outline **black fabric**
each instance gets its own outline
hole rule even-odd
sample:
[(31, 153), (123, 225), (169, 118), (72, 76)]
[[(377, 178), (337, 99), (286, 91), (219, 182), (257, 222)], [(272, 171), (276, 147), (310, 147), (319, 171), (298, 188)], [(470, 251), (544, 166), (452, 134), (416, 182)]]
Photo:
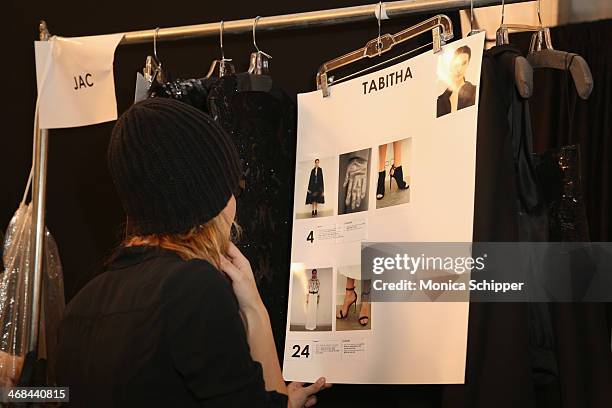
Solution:
[(140, 235), (167, 233), (180, 233), (205, 223), (220, 213), (236, 189), (239, 175), (237, 150), (228, 136), (208, 115), (189, 105), (176, 100), (161, 98), (150, 98), (135, 104), (118, 119), (111, 136), (108, 151), (109, 168), (128, 218), (128, 226), (132, 233)]
[(131, 247), (120, 250), (106, 271), (86, 285), (69, 303), (59, 331), (57, 371), (58, 384), (70, 387), (70, 407), (140, 407), (283, 407), (287, 405), (286, 396), (265, 391), (260, 364), (252, 360), (237, 302), (228, 279), (205, 260), (182, 261), (174, 252), (152, 247)]
[(324, 203), (324, 179), (323, 172), (321, 168), (312, 168), (309, 178), (308, 189), (306, 197), (305, 204), (318, 203)]
[(553, 242), (590, 242), (589, 228), (586, 216), (586, 209), (583, 197), (583, 192), (580, 172), (580, 149), (578, 145), (572, 145), (548, 150), (542, 153), (534, 155), (537, 163), (537, 171), (543, 187), (543, 193), (549, 216), (549, 240)]
[[(552, 42), (555, 49), (579, 54), (587, 61), (593, 76), (594, 84), (593, 92), (586, 102), (578, 97), (570, 74), (564, 71), (549, 69), (534, 69), (534, 88), (530, 103), (535, 151), (540, 153), (547, 150), (575, 144), (580, 145), (581, 170), (584, 198), (589, 226), (591, 241), (608, 241), (612, 239), (612, 217), (610, 213), (612, 206), (612, 117), (612, 49), (609, 42), (612, 37), (612, 19), (568, 25), (550, 28)], [(531, 33), (512, 34), (512, 41), (518, 45), (523, 53), (528, 52)]]
[[(540, 153), (552, 149), (553, 154), (563, 153), (564, 146), (578, 144), (579, 148), (581, 183), (588, 224), (588, 233), (592, 241), (609, 241), (612, 236), (612, 218), (609, 211), (612, 206), (612, 108), (612, 50), (608, 44), (612, 35), (612, 19), (593, 22), (574, 24), (550, 28), (552, 41), (556, 49), (579, 54), (587, 61), (593, 75), (594, 89), (588, 100), (584, 101), (578, 98), (571, 76), (567, 72), (549, 69), (538, 69), (534, 71), (534, 90), (530, 101), (535, 150)], [(570, 304), (556, 303), (550, 305), (560, 375), (559, 384), (562, 391), (562, 406), (597, 407), (612, 407), (612, 355), (610, 351), (612, 320), (612, 308), (611, 304), (579, 303)], [(573, 219), (574, 225), (556, 228), (557, 238), (564, 240), (583, 239), (585, 234), (584, 225), (574, 224), (582, 218), (579, 208), (573, 203), (569, 208), (560, 203), (559, 210)], [(523, 51), (527, 52), (531, 35), (527, 33), (513, 35), (512, 41), (517, 43)], [(575, 166), (570, 172), (577, 173)]]
[(256, 276), (262, 297), (269, 311), (278, 353), (282, 356), (285, 332), (292, 217), (293, 185), (295, 164), (296, 116), (296, 106), (292, 99), (267, 76), (243, 73), (224, 76), (220, 78), (182, 79), (152, 87), (150, 97), (170, 98), (185, 102), (211, 115), (230, 135), (239, 153), (241, 174), (237, 195), (237, 208), (236, 219), (242, 230), (238, 247), (249, 260)]
[[(520, 204), (515, 162), (515, 146), (512, 135), (511, 112), (515, 90), (511, 63), (517, 54), (513, 47), (505, 46), (484, 52), (481, 74), (477, 141), (473, 239), (474, 251), (478, 251), (478, 242), (501, 241), (518, 241), (520, 228), (518, 216)], [(443, 386), (441, 406), (445, 408), (495, 408), (534, 407), (534, 393), (529, 356), (529, 310), (527, 304), (511, 303), (471, 303), (470, 307), (468, 329), (468, 342), (465, 384)]]
[(237, 203), (236, 219), (242, 228), (241, 237), (237, 245), (250, 262), (258, 281), (258, 287), (270, 314), (271, 323), (279, 355), (283, 355), (288, 300), (295, 161), (295, 147), (297, 131), (297, 115), (295, 102), (267, 76), (244, 74), (223, 76), (211, 85), (208, 97), (208, 108), (212, 116), (230, 135), (237, 148), (242, 165), (242, 176)]
[[(463, 108), (471, 106), (475, 104), (476, 86), (467, 81), (465, 81), (464, 85), (460, 88), (458, 97), (457, 110), (463, 109)], [(437, 117), (445, 115), (451, 112), (450, 96), (452, 92), (449, 88), (437, 98)]]

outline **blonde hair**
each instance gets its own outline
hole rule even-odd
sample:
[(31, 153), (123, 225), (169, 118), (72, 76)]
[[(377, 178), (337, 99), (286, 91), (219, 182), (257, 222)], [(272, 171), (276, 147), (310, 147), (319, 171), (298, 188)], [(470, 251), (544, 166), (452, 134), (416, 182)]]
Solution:
[[(221, 255), (227, 253), (228, 248), (230, 241), (239, 237), (241, 230), (239, 225), (234, 221), (229, 225), (222, 212), (206, 223), (192, 228), (186, 232), (169, 234), (156, 234), (144, 236), (132, 236), (127, 238), (124, 242), (124, 246), (148, 245), (152, 246), (156, 246), (176, 252), (183, 260), (200, 259), (205, 259), (220, 270)], [(230, 234), (226, 233), (229, 227)]]

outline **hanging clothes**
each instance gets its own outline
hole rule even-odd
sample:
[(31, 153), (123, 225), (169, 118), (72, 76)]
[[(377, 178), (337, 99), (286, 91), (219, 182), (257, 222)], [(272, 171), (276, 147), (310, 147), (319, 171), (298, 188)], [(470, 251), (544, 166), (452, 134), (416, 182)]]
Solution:
[[(612, 19), (553, 27), (549, 30), (556, 49), (570, 51), (581, 55), (588, 63), (593, 76), (594, 90), (587, 101), (579, 99), (571, 77), (566, 70), (539, 69), (534, 72), (534, 91), (530, 99), (535, 146), (540, 156), (552, 161), (557, 173), (556, 177), (548, 178), (547, 183), (556, 183), (556, 192), (552, 195), (550, 217), (550, 240), (575, 242), (598, 241), (609, 241), (612, 222), (609, 216), (612, 167), (608, 165), (611, 155), (610, 105), (612, 100), (612, 50), (609, 45), (612, 28)], [(559, 377), (563, 406), (593, 408), (612, 406), (612, 353), (610, 349), (612, 322), (612, 306), (602, 303), (556, 303), (550, 305), (560, 375)], [(517, 33), (511, 38), (525, 51), (529, 48), (531, 33)], [(589, 269), (588, 259), (577, 258), (575, 253), (570, 262), (580, 262), (581, 280), (588, 279)], [(580, 292), (580, 283), (572, 288)]]
[(236, 193), (237, 205), (236, 219), (241, 228), (241, 236), (237, 246), (250, 262), (257, 279), (262, 298), (269, 312), (276, 345), (281, 356), (284, 344), (289, 275), (295, 159), (296, 127), (296, 107), (294, 101), (267, 76), (244, 73), (217, 78), (183, 79), (160, 85), (153, 85), (150, 91), (150, 97), (166, 97), (176, 99), (196, 107), (209, 114), (232, 136), (239, 153), (243, 174), (239, 189)]
[[(516, 180), (515, 149), (513, 130), (519, 133), (519, 127), (512, 128), (513, 99), (517, 93), (514, 86), (513, 65), (514, 59), (520, 54), (513, 46), (501, 46), (484, 52), (481, 73), (476, 156), (476, 169), (473, 236), (474, 251), (478, 251), (478, 242), (510, 242), (519, 240), (519, 194)], [(465, 384), (442, 386), (441, 406), (445, 408), (495, 408), (534, 407), (528, 347), (529, 340), (528, 305), (519, 303), (471, 303), (468, 327), (468, 343)]]
[(237, 196), (237, 222), (242, 226), (242, 234), (238, 247), (249, 260), (258, 280), (260, 292), (270, 314), (272, 327), (279, 354), (283, 350), (285, 333), (289, 278), (295, 159), (295, 146), (297, 133), (296, 106), (293, 100), (267, 76), (243, 73), (221, 77), (211, 85), (208, 96), (208, 107), (211, 115), (232, 137), (237, 147), (242, 162), (243, 178), (240, 184), (241, 190)]

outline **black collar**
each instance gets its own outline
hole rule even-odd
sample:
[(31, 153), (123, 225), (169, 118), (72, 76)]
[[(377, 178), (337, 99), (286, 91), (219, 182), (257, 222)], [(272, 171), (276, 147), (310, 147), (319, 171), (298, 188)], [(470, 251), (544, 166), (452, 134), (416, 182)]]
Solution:
[(138, 246), (133, 246), (127, 247), (123, 246), (117, 249), (115, 253), (111, 258), (108, 264), (108, 270), (121, 269), (143, 262), (148, 259), (162, 257), (180, 258), (176, 252), (155, 246), (140, 245)]

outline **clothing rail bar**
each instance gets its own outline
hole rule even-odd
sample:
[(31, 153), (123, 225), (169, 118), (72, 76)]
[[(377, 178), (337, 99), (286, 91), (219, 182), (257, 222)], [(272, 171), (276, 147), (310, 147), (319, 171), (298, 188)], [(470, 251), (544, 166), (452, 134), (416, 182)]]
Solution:
[[(375, 17), (375, 11), (379, 8), (378, 3), (369, 5), (357, 6), (325, 10), (266, 17), (260, 18), (257, 24), (257, 31), (265, 31), (326, 26), (366, 20)], [(383, 3), (384, 10), (389, 18), (426, 13), (441, 13), (470, 8), (471, 0), (401, 0)], [(165, 28), (159, 28), (156, 40), (174, 40), (204, 37), (219, 36), (220, 22)], [(237, 34), (251, 32), (255, 18), (230, 21), (224, 21), (223, 34)], [(134, 44), (152, 42), (155, 34), (155, 29), (126, 32), (120, 44)], [(501, 0), (473, 0), (474, 7), (485, 7), (503, 4)], [(505, 0), (506, 4), (527, 2), (536, 0)]]

